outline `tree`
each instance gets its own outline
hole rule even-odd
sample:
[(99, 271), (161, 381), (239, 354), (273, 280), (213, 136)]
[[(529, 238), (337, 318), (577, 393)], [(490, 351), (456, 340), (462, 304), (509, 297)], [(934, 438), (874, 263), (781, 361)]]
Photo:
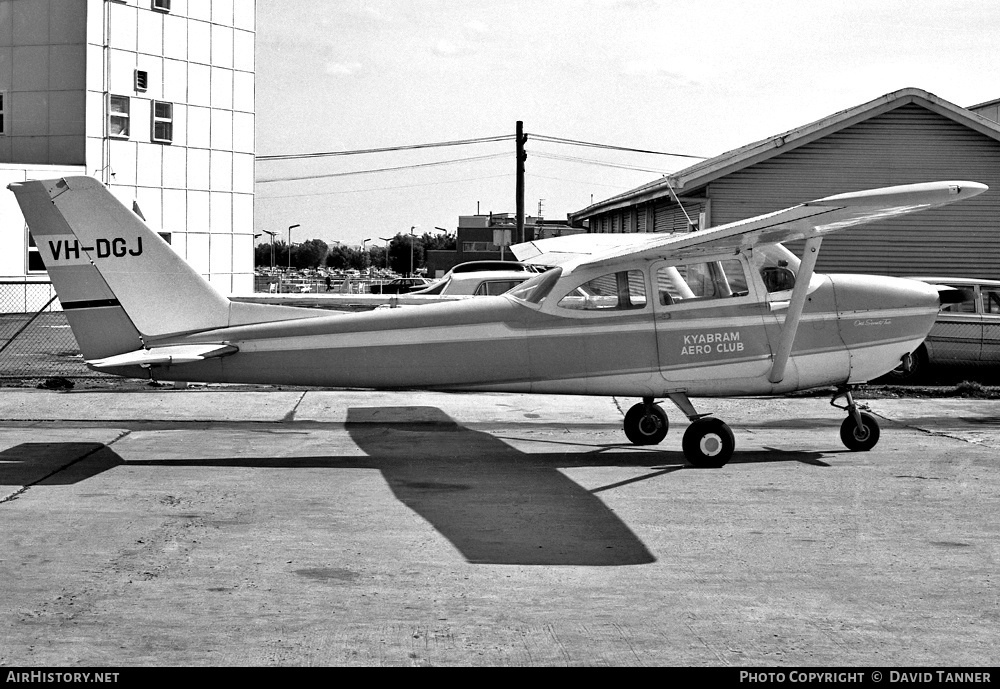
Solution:
[(377, 246), (373, 245), (368, 250), (368, 267), (372, 269), (384, 269), (386, 266), (386, 248), (382, 246)]
[(342, 270), (350, 267), (350, 253), (352, 250), (341, 244), (337, 244), (329, 250), (325, 263), (327, 267), (336, 270)]
[(391, 241), (389, 247), (389, 259), (390, 267), (395, 273), (406, 274), (411, 273), (411, 245), (412, 247), (412, 267), (414, 271), (424, 264), (424, 246), (422, 238), (408, 234), (398, 233)]
[(425, 250), (455, 250), (457, 247), (457, 239), (456, 235), (448, 234), (447, 233), (437, 234), (424, 233), (421, 237)]
[(329, 250), (327, 244), (323, 240), (317, 239), (310, 239), (293, 247), (293, 251), (292, 258), (294, 267), (299, 268), (315, 268), (322, 265), (327, 256)]
[(272, 243), (262, 243), (255, 246), (254, 255), (254, 263), (255, 267), (271, 267), (272, 263)]

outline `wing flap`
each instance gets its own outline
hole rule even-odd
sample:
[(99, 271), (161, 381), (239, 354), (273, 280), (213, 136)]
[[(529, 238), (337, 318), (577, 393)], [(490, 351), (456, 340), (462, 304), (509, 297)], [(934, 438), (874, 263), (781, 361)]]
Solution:
[(218, 344), (199, 344), (197, 345), (173, 345), (143, 349), (99, 359), (85, 361), (90, 366), (98, 369), (127, 366), (134, 366), (173, 365), (196, 362), (209, 358), (224, 356), (239, 351), (235, 346)]

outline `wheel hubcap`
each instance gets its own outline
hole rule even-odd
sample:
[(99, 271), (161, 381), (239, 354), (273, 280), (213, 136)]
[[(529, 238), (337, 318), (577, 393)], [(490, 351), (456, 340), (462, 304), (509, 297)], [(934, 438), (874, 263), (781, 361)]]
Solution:
[(712, 457), (716, 456), (722, 451), (723, 445), (720, 435), (714, 434), (708, 434), (702, 437), (699, 442), (699, 446), (701, 451), (705, 456)]
[(660, 426), (659, 419), (654, 416), (645, 416), (640, 422), (638, 426), (639, 427), (639, 431), (645, 435), (654, 435), (658, 430)]

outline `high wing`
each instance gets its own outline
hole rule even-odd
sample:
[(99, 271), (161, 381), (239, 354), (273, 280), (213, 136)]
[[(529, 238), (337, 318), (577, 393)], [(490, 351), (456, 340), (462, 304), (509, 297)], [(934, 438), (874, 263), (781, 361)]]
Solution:
[(617, 234), (591, 234), (587, 233), (537, 240), (513, 245), (509, 247), (519, 262), (555, 266), (571, 263), (578, 263), (582, 260), (602, 254), (614, 249), (643, 249), (662, 242), (665, 235), (641, 233)]
[(710, 253), (736, 252), (760, 244), (770, 244), (821, 237), (832, 232), (970, 198), (988, 190), (987, 185), (969, 181), (941, 181), (890, 187), (833, 195), (767, 214), (695, 232), (682, 234), (593, 234), (568, 236), (515, 245), (510, 248), (519, 260), (534, 263), (563, 266), (567, 272), (578, 265), (595, 265), (616, 262), (622, 259), (682, 258)]

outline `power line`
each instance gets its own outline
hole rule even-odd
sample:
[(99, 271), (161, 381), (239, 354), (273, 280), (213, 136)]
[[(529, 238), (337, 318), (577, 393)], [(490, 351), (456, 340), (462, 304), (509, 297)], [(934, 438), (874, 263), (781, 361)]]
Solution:
[(592, 159), (533, 151), (530, 155), (534, 157), (574, 162), (635, 171), (662, 174), (669, 174), (671, 171), (613, 163)]
[[(432, 148), (479, 144), (511, 140), (516, 138), (512, 135), (499, 135), (501, 136), (484, 137), (378, 148), (292, 154), (258, 155), (255, 160), (262, 162), (286, 160), (297, 160), (328, 157), (336, 157)], [(528, 134), (531, 140), (612, 150), (705, 160), (707, 157), (684, 154), (626, 147), (570, 139), (540, 134)]]
[(496, 158), (507, 157), (508, 153), (493, 154), (425, 163), (375, 169), (335, 173), (312, 174), (280, 177), (256, 180), (259, 183), (267, 183), (343, 177), (418, 168), (440, 166), (458, 163), (487, 160)]
[(467, 178), (455, 180), (447, 180), (424, 183), (373, 188), (320, 192), (314, 192), (299, 194), (277, 195), (257, 195), (255, 199), (264, 201), (274, 199), (299, 198), (321, 196), (332, 196), (346, 194), (393, 190), (434, 186), (501, 178), (512, 177), (513, 172), (495, 175)]
[(616, 146), (575, 140), (538, 134), (531, 134), (528, 136), (535, 140), (571, 145), (600, 148), (605, 149), (677, 157), (689, 158), (701, 160), (707, 159), (706, 157), (693, 155), (658, 151)]
[(380, 148), (293, 154), (271, 155), (256, 156), (256, 160), (265, 162), (283, 160), (294, 160), (327, 157), (349, 156), (354, 155), (400, 151), (440, 147), (445, 147), (504, 141), (513, 139), (514, 135), (502, 135), (504, 136), (482, 137), (473, 139), (457, 140)]

